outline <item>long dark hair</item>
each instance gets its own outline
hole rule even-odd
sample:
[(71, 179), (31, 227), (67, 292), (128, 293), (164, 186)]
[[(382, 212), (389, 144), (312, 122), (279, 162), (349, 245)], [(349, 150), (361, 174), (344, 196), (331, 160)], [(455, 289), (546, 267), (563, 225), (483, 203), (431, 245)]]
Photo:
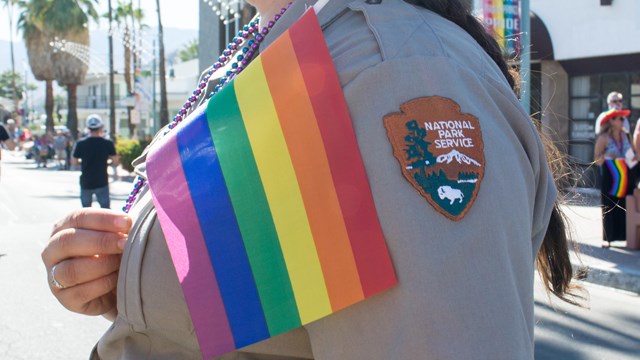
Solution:
[[(559, 207), (560, 202), (556, 201), (544, 239), (536, 260), (537, 269), (548, 292), (552, 293), (562, 300), (572, 304), (578, 304), (577, 299), (584, 299), (580, 294), (582, 287), (572, 282), (574, 275), (569, 256), (569, 246), (572, 242), (569, 236), (567, 220)], [(514, 92), (518, 92), (517, 83), (514, 77), (515, 71), (509, 67), (497, 42), (487, 33), (482, 25), (459, 0), (404, 0), (408, 3), (428, 9), (438, 14), (459, 26), (475, 39), (499, 67)], [(556, 159), (561, 155), (555, 146), (543, 137), (547, 153), (547, 159), (558, 182), (559, 176), (564, 176), (564, 169)], [(575, 277), (579, 278), (584, 276), (583, 272), (579, 271)]]

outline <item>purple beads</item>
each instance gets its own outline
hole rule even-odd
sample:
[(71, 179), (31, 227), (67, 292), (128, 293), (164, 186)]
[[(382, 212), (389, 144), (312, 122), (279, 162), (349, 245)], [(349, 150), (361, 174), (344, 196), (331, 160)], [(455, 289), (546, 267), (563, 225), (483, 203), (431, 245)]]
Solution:
[[(243, 28), (222, 53), (222, 54), (217, 60), (197, 87), (174, 118), (172, 123), (168, 125), (168, 129), (173, 129), (183, 120), (187, 113), (187, 109), (190, 109), (197, 100), (200, 95), (204, 94), (209, 79), (213, 72), (221, 68), (230, 61), (234, 51), (236, 51), (241, 44), (247, 40), (246, 46), (242, 48), (242, 54), (238, 55), (235, 62), (231, 64), (232, 70), (228, 71), (226, 77), (222, 77), (219, 84), (215, 86), (214, 90), (206, 96), (209, 98), (216, 94), (227, 83), (243, 70), (249, 64), (249, 60), (258, 48), (264, 37), (281, 17), (286, 12), (287, 8), (282, 8), (279, 14), (275, 15), (272, 21), (269, 21), (266, 26), (261, 29), (259, 27), (259, 20), (244, 26)], [(144, 178), (138, 176), (137, 180), (124, 207), (122, 208), (124, 212), (128, 213), (136, 200), (137, 196), (147, 184)], [(254, 39), (247, 39), (254, 33)], [(167, 135), (167, 131), (162, 135)], [(292, 3), (287, 4), (290, 7)]]

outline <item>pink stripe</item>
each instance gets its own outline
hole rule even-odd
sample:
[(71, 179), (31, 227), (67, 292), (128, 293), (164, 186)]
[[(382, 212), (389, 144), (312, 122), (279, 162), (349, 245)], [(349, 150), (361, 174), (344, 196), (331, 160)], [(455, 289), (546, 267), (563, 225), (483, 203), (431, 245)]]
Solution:
[(207, 359), (236, 349), (235, 345), (214, 272), (208, 257), (203, 255), (208, 253), (201, 229), (182, 166), (178, 149), (176, 133), (165, 136), (164, 144), (152, 147), (147, 163), (147, 172), (152, 196), (167, 243), (185, 298), (198, 339), (203, 357)]

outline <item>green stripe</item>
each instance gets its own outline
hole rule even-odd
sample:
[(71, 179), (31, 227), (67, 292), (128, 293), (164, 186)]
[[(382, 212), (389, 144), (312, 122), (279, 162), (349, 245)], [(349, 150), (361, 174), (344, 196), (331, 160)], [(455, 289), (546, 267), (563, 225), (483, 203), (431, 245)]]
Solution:
[(301, 324), (291, 284), (276, 230), (244, 124), (235, 93), (234, 81), (226, 86), (210, 100), (207, 109), (207, 117), (213, 140), (246, 249), (267, 322), (270, 334), (273, 336), (300, 326)]

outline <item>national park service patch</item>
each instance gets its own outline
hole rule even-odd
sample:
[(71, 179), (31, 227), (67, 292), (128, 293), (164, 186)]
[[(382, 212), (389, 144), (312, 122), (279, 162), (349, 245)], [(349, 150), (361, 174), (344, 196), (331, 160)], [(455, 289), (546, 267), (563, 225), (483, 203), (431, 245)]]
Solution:
[(473, 115), (461, 112), (459, 105), (450, 99), (437, 96), (416, 98), (400, 105), (400, 112), (388, 114), (384, 118), (384, 124), (390, 141), (393, 147), (393, 153), (400, 163), (404, 176), (411, 184), (436, 210), (452, 220), (461, 220), (475, 201), (484, 173), (485, 164), (482, 135), (478, 119)]

